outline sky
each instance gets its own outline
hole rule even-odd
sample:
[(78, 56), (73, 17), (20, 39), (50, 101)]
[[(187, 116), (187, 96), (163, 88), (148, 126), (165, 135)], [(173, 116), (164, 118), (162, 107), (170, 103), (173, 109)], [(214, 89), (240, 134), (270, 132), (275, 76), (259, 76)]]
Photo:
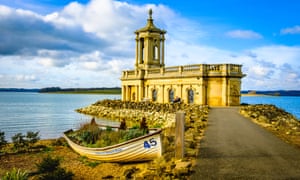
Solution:
[(156, 26), (167, 31), (165, 46), (165, 60), (166, 66), (174, 66), (192, 64), (219, 64), (224, 63), (241, 64), (243, 73), (248, 75), (242, 79), (242, 90), (300, 90), (300, 0), (278, 0), (274, 1), (252, 0), (203, 0), (199, 1), (165, 0), (76, 0), (0, 0), (0, 88), (39, 88), (50, 87), (73, 88), (108, 87), (121, 87), (120, 79), (122, 70), (134, 69), (135, 55), (135, 36), (134, 31), (145, 26), (148, 16), (148, 10), (152, 8), (154, 22)]

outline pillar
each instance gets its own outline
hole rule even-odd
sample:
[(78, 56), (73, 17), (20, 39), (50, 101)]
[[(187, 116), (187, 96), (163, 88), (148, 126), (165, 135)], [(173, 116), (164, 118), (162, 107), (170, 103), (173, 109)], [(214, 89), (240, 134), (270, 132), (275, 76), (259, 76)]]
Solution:
[(161, 65), (164, 66), (165, 66), (164, 59), (164, 43), (165, 39), (163, 34), (162, 36), (162, 40), (161, 38), (162, 42), (161, 47), (162, 45), (161, 50)]
[(122, 93), (121, 91), (122, 95), (122, 101), (126, 101), (126, 86), (123, 85), (122, 88)]
[(139, 55), (138, 51), (139, 45), (138, 34), (135, 40), (136, 40), (136, 58), (135, 67), (137, 68), (138, 67), (139, 59)]

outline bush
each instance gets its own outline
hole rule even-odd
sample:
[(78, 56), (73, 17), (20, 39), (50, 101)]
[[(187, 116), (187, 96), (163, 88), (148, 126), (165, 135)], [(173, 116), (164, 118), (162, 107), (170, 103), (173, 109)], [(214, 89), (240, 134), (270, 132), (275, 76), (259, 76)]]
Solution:
[(27, 143), (28, 141), (29, 146), (31, 146), (40, 140), (39, 133), (40, 132), (36, 132), (28, 131), (26, 137)]
[(39, 132), (36, 132), (28, 131), (26, 135), (26, 136), (21, 133), (18, 133), (12, 137), (13, 146), (15, 150), (19, 151), (23, 150), (27, 151), (31, 148), (32, 148), (35, 143), (40, 139), (39, 136)]
[(40, 179), (43, 180), (71, 180), (74, 175), (72, 172), (69, 172), (65, 170), (66, 169), (60, 167), (60, 159), (58, 158), (52, 158), (49, 156), (45, 157), (40, 163), (36, 165), (38, 170), (36, 174), (40, 174)]
[(16, 134), (12, 137), (13, 147), (17, 150), (19, 151), (20, 150), (26, 147), (27, 147), (27, 140), (26, 142), (25, 137), (22, 133), (18, 133)]
[(138, 124), (132, 128), (125, 130), (114, 131), (111, 127), (107, 126), (106, 129), (99, 129), (98, 125), (88, 124), (82, 124), (79, 130), (68, 133), (67, 136), (73, 140), (74, 142), (87, 147), (104, 147), (113, 145), (127, 141), (144, 135), (148, 133), (148, 129), (147, 129), (146, 125), (144, 125), (144, 129), (141, 129)]
[(5, 132), (0, 131), (0, 151), (1, 153), (1, 149), (5, 146), (6, 146), (7, 142), (5, 139)]
[(13, 168), (11, 171), (6, 173), (2, 178), (2, 180), (27, 180), (28, 178), (28, 173), (26, 171), (22, 171), (19, 169)]
[(137, 129), (130, 129), (127, 133), (123, 138), (124, 141), (128, 141), (128, 140), (142, 136), (146, 134), (147, 134), (145, 130)]
[(58, 168), (54, 171), (50, 173), (43, 174), (40, 178), (42, 180), (72, 180), (72, 179), (74, 175), (72, 172), (69, 172), (65, 171), (65, 169), (58, 167), (60, 168)]
[(98, 127), (97, 125), (87, 124), (85, 125), (83, 125), (79, 131), (79, 135), (80, 139), (88, 144), (92, 144), (96, 143), (97, 140), (101, 133), (101, 131)]
[(57, 158), (52, 158), (49, 156), (47, 156), (47, 157), (43, 159), (41, 163), (37, 164), (38, 172), (39, 174), (51, 172), (55, 171), (59, 166), (60, 164), (60, 160)]

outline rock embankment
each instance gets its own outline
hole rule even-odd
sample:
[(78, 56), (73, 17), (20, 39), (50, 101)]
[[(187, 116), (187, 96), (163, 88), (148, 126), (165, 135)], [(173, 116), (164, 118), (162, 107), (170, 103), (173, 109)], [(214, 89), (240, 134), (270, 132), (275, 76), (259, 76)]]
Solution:
[[(198, 154), (200, 144), (200, 139), (202, 138), (204, 130), (207, 124), (208, 107), (197, 105), (190, 105), (181, 103), (167, 104), (163, 104), (147, 102), (125, 102), (118, 100), (102, 100), (91, 105), (77, 110), (78, 112), (94, 116), (118, 121), (125, 120), (128, 127), (138, 125), (144, 116), (147, 120), (147, 124), (149, 128), (158, 127), (163, 129), (162, 137), (163, 155), (162, 157), (142, 166), (136, 166), (135, 168), (124, 170), (124, 176), (129, 177), (151, 179), (171, 179), (176, 178), (185, 179), (190, 176), (195, 165), (196, 158)], [(179, 111), (185, 111), (185, 157), (179, 160), (175, 160), (175, 114)]]
[(262, 126), (271, 131), (281, 138), (288, 142), (300, 147), (300, 121), (296, 117), (289, 113), (279, 108), (274, 105), (260, 104), (256, 105), (249, 105), (241, 106), (240, 111), (241, 114), (251, 119), (258, 124)]

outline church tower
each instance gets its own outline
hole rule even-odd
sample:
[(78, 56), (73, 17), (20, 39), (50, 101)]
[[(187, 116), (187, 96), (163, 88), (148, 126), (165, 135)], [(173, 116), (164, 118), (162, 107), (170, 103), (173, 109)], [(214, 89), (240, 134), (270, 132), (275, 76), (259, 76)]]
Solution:
[(148, 17), (147, 22), (146, 26), (140, 29), (135, 31), (136, 37), (136, 56), (135, 69), (138, 70), (146, 70), (150, 68), (160, 68), (165, 66), (164, 59), (164, 43), (165, 39), (164, 34), (165, 36), (166, 31), (158, 28), (154, 25), (152, 17), (152, 9), (150, 9), (149, 12), (149, 19)]
[(136, 52), (134, 68), (133, 70), (124, 70), (121, 77), (122, 85), (122, 101), (128, 101), (135, 102), (148, 101), (160, 103), (172, 103), (176, 96), (180, 97), (181, 101), (188, 104), (198, 104), (212, 106), (233, 106), (240, 105), (240, 99), (241, 79), (245, 76), (242, 72), (242, 65), (236, 64), (195, 64), (165, 67), (164, 50), (165, 37), (166, 31), (158, 28), (154, 25), (152, 17), (152, 11), (150, 8), (146, 26), (135, 31), (136, 37)]

